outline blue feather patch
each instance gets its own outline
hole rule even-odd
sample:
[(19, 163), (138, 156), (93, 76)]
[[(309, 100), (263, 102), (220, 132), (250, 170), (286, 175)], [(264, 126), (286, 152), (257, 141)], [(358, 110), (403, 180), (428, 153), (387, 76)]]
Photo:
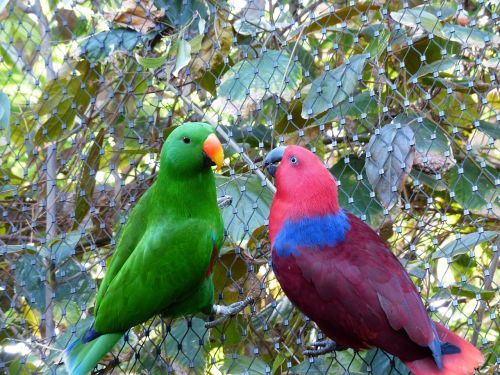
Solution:
[(327, 246), (332, 246), (344, 240), (346, 232), (351, 228), (344, 210), (340, 210), (337, 214), (331, 214), (323, 216), (307, 217), (298, 221), (287, 220), (277, 235), (274, 242), (274, 249), (278, 256), (286, 257), (290, 255), (299, 255), (297, 247), (316, 247), (321, 248)]
[(85, 334), (82, 339), (82, 341), (84, 344), (89, 342), (95, 339), (100, 336), (102, 335), (96, 331), (95, 330), (93, 326), (85, 333)]

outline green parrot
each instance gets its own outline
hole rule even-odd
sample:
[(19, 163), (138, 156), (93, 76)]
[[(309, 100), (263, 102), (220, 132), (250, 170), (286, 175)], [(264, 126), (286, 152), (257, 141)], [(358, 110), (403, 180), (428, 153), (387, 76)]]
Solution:
[(233, 315), (249, 303), (248, 299), (229, 306), (214, 305), (213, 267), (224, 238), (223, 222), (217, 203), (215, 180), (211, 167), (214, 163), (220, 170), (224, 158), (222, 146), (210, 125), (203, 123), (186, 123), (172, 131), (162, 148), (159, 172), (155, 182), (145, 193), (131, 212), (108, 269), (98, 291), (94, 311), (95, 319), (91, 328), (81, 338), (70, 344), (64, 353), (64, 362), (69, 373), (73, 375), (86, 374), (93, 369), (106, 353), (110, 351), (128, 329), (160, 314), (170, 318), (197, 313)]

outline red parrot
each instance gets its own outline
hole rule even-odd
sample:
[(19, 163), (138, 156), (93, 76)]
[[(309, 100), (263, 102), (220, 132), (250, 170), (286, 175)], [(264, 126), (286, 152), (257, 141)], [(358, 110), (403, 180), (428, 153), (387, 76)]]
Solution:
[(269, 233), (272, 251), (272, 265), (278, 281), (286, 295), (297, 307), (317, 324), (320, 329), (340, 347), (347, 347), (359, 350), (377, 347), (400, 358), (415, 375), (469, 375), (483, 362), (483, 355), (471, 344), (429, 318), (415, 286), (407, 273), (387, 244), (366, 224), (351, 213), (339, 207), (336, 181), (322, 162), (313, 153), (299, 146), (274, 148), (266, 157), (264, 163), (270, 174), (275, 176), (277, 190), (272, 203), (269, 221)]

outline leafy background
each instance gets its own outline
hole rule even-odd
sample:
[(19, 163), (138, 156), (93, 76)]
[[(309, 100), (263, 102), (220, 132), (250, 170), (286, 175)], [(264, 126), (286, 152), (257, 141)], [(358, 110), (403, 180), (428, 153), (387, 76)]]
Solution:
[(174, 0), (102, 1), (0, 1), (0, 199), (3, 211), (0, 226), (0, 370), (8, 374), (63, 373), (60, 351), (89, 326), (95, 295), (130, 209), (156, 177), (160, 147), (172, 128), (190, 119), (212, 123), (225, 145), (225, 167), (217, 180), (220, 195), (231, 195), (231, 205), (223, 209), (227, 237), (214, 273), (218, 301), (227, 304), (253, 294), (258, 301), (241, 315), (212, 330), (205, 330), (202, 316), (169, 321), (158, 317), (130, 330), (119, 348), (102, 360), (100, 370), (118, 373), (303, 374), (392, 374), (409, 372), (400, 362), (377, 350), (357, 354), (350, 350), (313, 359), (305, 358), (301, 351), (321, 333), (283, 295), (269, 267), (269, 247), (266, 224), (274, 187), (260, 169), (263, 155), (277, 144), (301, 144), (318, 153), (340, 184), (340, 203), (377, 229), (412, 275), (432, 316), (480, 347), (487, 360), (480, 373), (491, 374), (498, 370), (499, 340), (497, 313), (498, 294), (499, 140), (500, 96), (499, 81), (499, 4), (498, 0), (432, 1), (242, 1)]

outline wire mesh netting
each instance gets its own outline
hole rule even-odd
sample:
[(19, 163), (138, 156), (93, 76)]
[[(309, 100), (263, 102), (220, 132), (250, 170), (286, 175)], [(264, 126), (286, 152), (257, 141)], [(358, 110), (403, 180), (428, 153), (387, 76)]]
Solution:
[(2, 209), (0, 228), (0, 372), (10, 374), (65, 373), (60, 352), (90, 327), (95, 296), (131, 209), (157, 176), (160, 147), (173, 128), (189, 120), (211, 123), (225, 147), (225, 166), (216, 178), (220, 200), (226, 238), (215, 265), (214, 280), (217, 304), (229, 304), (254, 295), (255, 303), (216, 328), (206, 329), (203, 314), (173, 320), (159, 316), (131, 329), (95, 370), (101, 373), (318, 374), (408, 374), (408, 369), (396, 358), (376, 349), (359, 353), (349, 350), (312, 358), (303, 355), (310, 342), (322, 337), (315, 324), (293, 307), (280, 288), (271, 269), (267, 222), (274, 187), (261, 168), (264, 155), (278, 144), (302, 144), (323, 159), (338, 182), (340, 205), (363, 219), (388, 242), (417, 285), (430, 316), (479, 347), (486, 359), (480, 373), (496, 374), (499, 359), (498, 306), (498, 219), (500, 212), (498, 192), (500, 93), (499, 84), (499, 4), (498, 0), (431, 1), (353, 1), (177, 0), (71, 1), (0, 1), (0, 197)]

